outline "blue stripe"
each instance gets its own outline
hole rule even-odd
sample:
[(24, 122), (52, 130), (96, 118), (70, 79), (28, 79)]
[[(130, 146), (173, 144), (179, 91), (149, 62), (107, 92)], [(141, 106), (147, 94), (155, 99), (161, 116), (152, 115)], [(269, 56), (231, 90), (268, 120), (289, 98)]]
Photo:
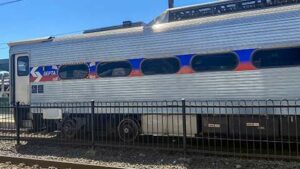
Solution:
[(180, 55), (176, 56), (180, 61), (181, 62), (181, 66), (189, 66), (192, 58), (193, 54), (188, 54), (186, 55)]
[(140, 69), (140, 65), (143, 59), (144, 58), (139, 58), (137, 59), (130, 59), (129, 62), (131, 63), (133, 71), (134, 70), (139, 70)]
[(238, 54), (240, 62), (242, 63), (247, 62), (251, 62), (251, 56), (253, 52), (255, 49), (244, 49), (246, 50), (241, 50), (233, 51)]

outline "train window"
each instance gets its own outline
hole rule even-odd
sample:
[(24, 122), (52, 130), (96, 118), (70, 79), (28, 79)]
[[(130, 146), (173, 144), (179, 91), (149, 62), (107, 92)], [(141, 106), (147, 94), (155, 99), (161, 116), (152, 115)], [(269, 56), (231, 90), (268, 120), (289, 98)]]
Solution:
[(253, 55), (252, 60), (253, 65), (257, 68), (269, 68), (280, 67), (295, 66), (300, 65), (300, 47), (296, 48), (290, 48), (274, 49), (260, 50), (256, 51)]
[(58, 74), (61, 79), (82, 79), (87, 77), (89, 73), (89, 69), (87, 65), (85, 64), (78, 64), (76, 65), (64, 65), (59, 68)]
[(145, 59), (142, 63), (141, 68), (144, 75), (148, 75), (163, 74), (171, 74), (176, 73), (178, 72), (180, 68), (180, 64), (178, 59), (174, 57), (170, 57), (172, 58), (167, 58), (149, 59)]
[(18, 76), (28, 76), (29, 74), (29, 60), (28, 56), (20, 56), (22, 57), (18, 57), (17, 62), (17, 72)]
[(97, 68), (97, 72), (99, 77), (121, 77), (128, 76), (131, 72), (132, 71), (131, 64), (127, 61), (119, 61), (115, 62), (103, 62), (99, 64)]
[(196, 55), (192, 60), (192, 66), (193, 70), (197, 72), (212, 71), (225, 71), (234, 70), (237, 66), (239, 61), (238, 60), (237, 56), (233, 53), (221, 53), (217, 54), (213, 54), (201, 55)]

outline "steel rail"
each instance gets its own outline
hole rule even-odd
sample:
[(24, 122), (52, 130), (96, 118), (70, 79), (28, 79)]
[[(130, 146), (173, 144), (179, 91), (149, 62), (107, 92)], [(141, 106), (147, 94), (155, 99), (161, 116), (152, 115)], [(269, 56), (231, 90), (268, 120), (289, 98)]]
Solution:
[(50, 160), (45, 160), (30, 158), (17, 157), (5, 156), (0, 156), (0, 161), (1, 163), (10, 162), (13, 164), (17, 165), (21, 163), (25, 164), (27, 166), (39, 165), (40, 167), (44, 167), (46, 168), (51, 167), (55, 167), (59, 169), (86, 169), (84, 168), (93, 169), (125, 169), (123, 168), (116, 167), (112, 167), (97, 165), (93, 165), (80, 163), (66, 162)]

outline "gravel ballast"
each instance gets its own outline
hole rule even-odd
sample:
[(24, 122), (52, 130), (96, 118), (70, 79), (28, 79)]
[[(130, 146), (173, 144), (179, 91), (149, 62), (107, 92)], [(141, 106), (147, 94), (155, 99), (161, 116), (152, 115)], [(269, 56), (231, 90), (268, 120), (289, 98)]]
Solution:
[(58, 169), (55, 167), (51, 167), (51, 166), (47, 168), (43, 168), (38, 165), (28, 166), (27, 165), (23, 163), (17, 164), (12, 164), (11, 162), (7, 162), (5, 163), (0, 163), (0, 168), (3, 169)]
[[(88, 147), (84, 146), (67, 146), (37, 142), (24, 142), (19, 146), (15, 146), (16, 141), (0, 141), (0, 156), (8, 156), (49, 160), (67, 161), (68, 162), (91, 164), (118, 167), (144, 169), (152, 168), (163, 169), (220, 169), (264, 169), (275, 169), (279, 168), (286, 169), (300, 169), (300, 163), (296, 162), (274, 161), (249, 159), (233, 158), (213, 156), (205, 156), (198, 154), (187, 154), (186, 158), (183, 158), (183, 153), (173, 152), (169, 152), (150, 149), (145, 149), (109, 148), (97, 147), (96, 150), (92, 150)], [(22, 164), (22, 166), (15, 165), (8, 163), (0, 164), (0, 168), (13, 168), (17, 169), (21, 167), (26, 168), (38, 168), (38, 166), (26, 166), (26, 164)]]

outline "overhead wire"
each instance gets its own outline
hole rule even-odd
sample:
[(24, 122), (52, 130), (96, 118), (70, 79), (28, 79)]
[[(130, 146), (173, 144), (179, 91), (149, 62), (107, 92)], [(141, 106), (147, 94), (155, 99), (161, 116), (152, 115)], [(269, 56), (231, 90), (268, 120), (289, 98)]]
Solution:
[[(70, 35), (76, 33), (80, 33), (84, 31), (82, 30), (78, 30), (74, 31), (61, 33), (58, 33), (51, 36), (55, 36)], [(9, 0), (11, 1), (3, 2), (1, 3), (0, 1), (0, 6), (2, 6), (10, 4), (20, 2), (24, 0)], [(9, 42), (2, 42), (1, 41), (0, 46), (4, 45), (5, 45)], [(0, 47), (0, 50), (8, 49), (10, 47), (2, 47), (2, 48)]]
[[(74, 31), (61, 33), (58, 33), (51, 36), (56, 36), (69, 35), (71, 34), (83, 32), (83, 30), (78, 30)], [(10, 4), (20, 2), (24, 0), (10, 0), (12, 1), (3, 2), (1, 3), (0, 1), (0, 6), (2, 6)], [(0, 42), (0, 46), (5, 45), (9, 42)], [(0, 50), (8, 49), (10, 47), (0, 47)]]
[(2, 47), (3, 46), (8, 44), (4, 42), (0, 42), (0, 50), (8, 49), (8, 46)]
[(9, 1), (0, 3), (0, 6), (3, 6), (15, 3), (23, 1), (24, 0), (13, 0)]
[[(4, 2), (0, 2), (0, 6), (3, 6), (19, 2), (24, 1), (22, 0), (9, 0), (11, 1)], [(84, 31), (82, 30), (77, 31), (79, 30), (75, 31), (69, 32), (54, 34), (53, 36), (60, 36), (70, 34), (79, 33)], [(5, 50), (9, 48), (8, 46), (4, 47), (1, 47), (3, 45), (5, 45), (9, 42), (2, 42), (1, 41), (0, 46), (0, 50)]]
[[(0, 1), (0, 6), (3, 6), (15, 3), (23, 1), (24, 0), (9, 0), (11, 1), (1, 2)], [(9, 48), (10, 47), (5, 46), (7, 47), (0, 47), (0, 50), (5, 50)], [(3, 44), (1, 41), (0, 46), (5, 45), (8, 43), (3, 42)]]
[(10, 47), (2, 47), (4, 48), (0, 48), (0, 50), (5, 50), (9, 48)]

